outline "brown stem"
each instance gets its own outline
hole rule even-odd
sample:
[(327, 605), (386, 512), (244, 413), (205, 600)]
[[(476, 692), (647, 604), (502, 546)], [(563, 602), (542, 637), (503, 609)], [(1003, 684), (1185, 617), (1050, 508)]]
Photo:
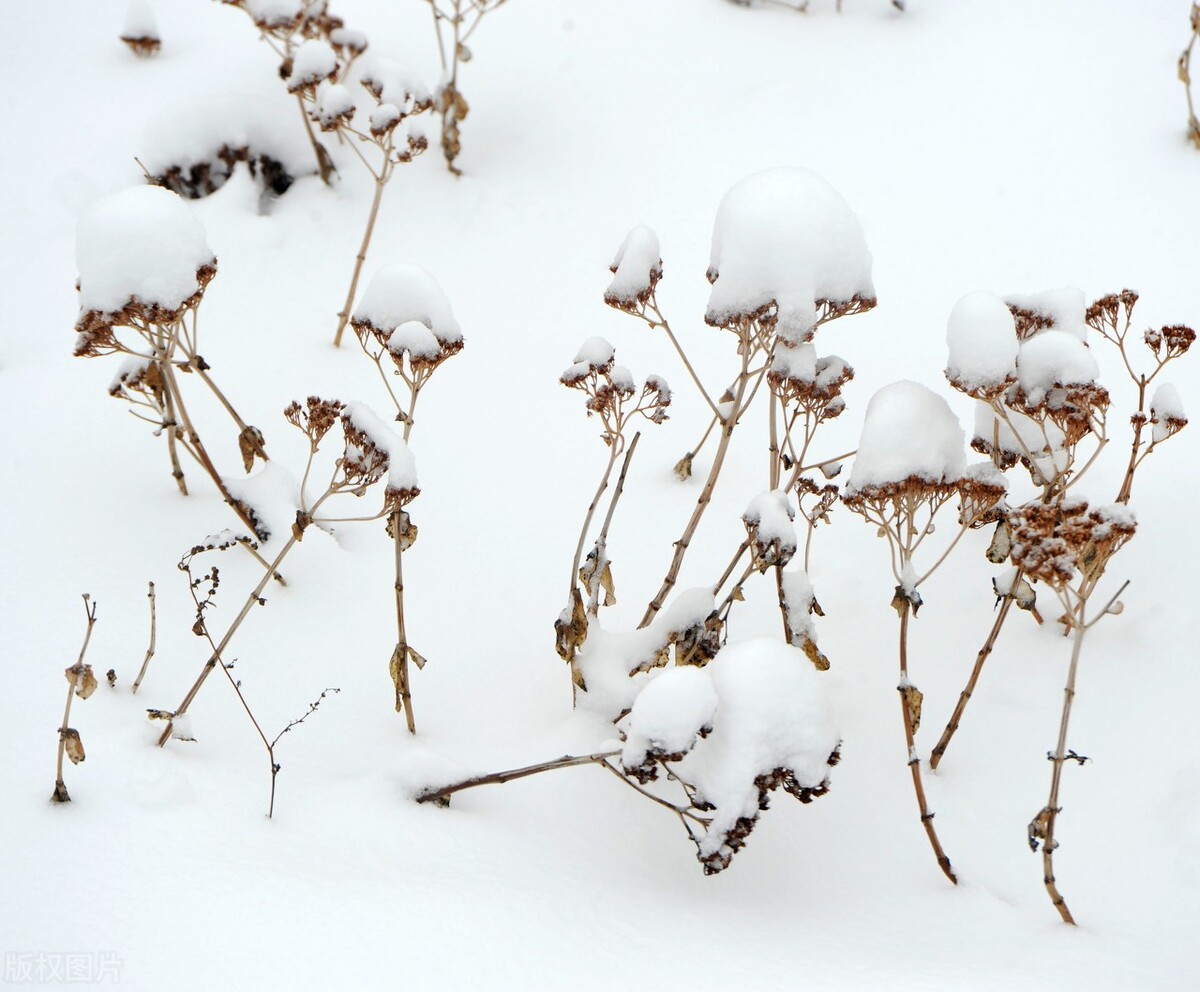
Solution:
[[(68, 680), (68, 688), (62, 724), (59, 734), (59, 741), (57, 753), (56, 783), (52, 797), (53, 801), (61, 803), (71, 801), (63, 776), (63, 762), (72, 702), (77, 683)], [(96, 604), (90, 602), (90, 596), (84, 593), (83, 598), (87, 623), (84, 640), (74, 668), (82, 672), (83, 662), (96, 620)]]
[(603, 494), (607, 488), (612, 471), (615, 465), (619, 450), (614, 440), (606, 467), (589, 506), (578, 537), (577, 544), (571, 567), (568, 590), (568, 601), (574, 592), (583, 555), (583, 550), (587, 534), (596, 510)]
[(900, 697), (908, 760), (921, 821), (940, 868), (952, 883), (957, 884), (958, 880), (943, 849), (933, 824), (933, 813), (928, 809), (920, 767), (920, 762), (915, 746), (913, 719), (906, 689), (912, 688), (908, 678), (907, 650), (908, 620), (911, 608), (909, 602), (904, 599), (900, 615), (899, 655), (900, 665)]
[(466, 789), (492, 784), (502, 784), (548, 771), (589, 764), (602, 764), (608, 759), (617, 756), (622, 752), (615, 750), (575, 756), (566, 755), (554, 760), (510, 770), (472, 777), (454, 784), (420, 793), (416, 798), (419, 803), (433, 802), (443, 806), (449, 805), (449, 796)]
[(164, 382), (166, 395), (174, 395), (180, 419), (187, 435), (192, 452), (218, 489), (225, 501), (242, 521), (253, 535), (257, 534), (255, 522), (245, 508), (232, 496), (208, 454), (188, 414), (172, 368), (169, 362), (163, 362), (162, 367), (165, 377)]
[(297, 102), (307, 135), (313, 150), (321, 180), (327, 186), (331, 184), (331, 177), (335, 169), (328, 152), (317, 138), (313, 129), (308, 115), (305, 109), (303, 97), (297, 93)]
[[(188, 491), (184, 474), (179, 461), (177, 449), (177, 433), (179, 428), (176, 418), (172, 394), (170, 389), (164, 389), (164, 402), (166, 413), (166, 421), (163, 426), (167, 434), (167, 443), (169, 456), (172, 468), (172, 474), (182, 495), (187, 496)], [(160, 376), (166, 363), (158, 361)]]
[(256, 453), (266, 462), (269, 458), (262, 444), (257, 441), (252, 433), (248, 433), (248, 426), (227, 398), (207, 373), (202, 358), (196, 355), (189, 355), (189, 367), (208, 387), (234, 421), (238, 428), (240, 437), (245, 437), (248, 442), (253, 445)]
[(648, 626), (662, 607), (666, 597), (675, 584), (690, 542), (709, 504), (728, 449), (732, 434), (739, 418), (743, 412), (742, 405), (748, 381), (747, 373), (750, 354), (750, 345), (748, 337), (742, 334), (742, 371), (738, 378), (737, 387), (728, 415), (723, 421), (720, 441), (707, 479), (685, 530), (675, 545), (675, 551), (662, 585), (649, 604), (638, 629)]
[(386, 183), (390, 175), (389, 164), (385, 164), (379, 175), (375, 176), (375, 190), (371, 208), (353, 271), (352, 277), (345, 302), (339, 314), (339, 319), (334, 338), (334, 347), (340, 347), (344, 329), (349, 321), (360, 275), (369, 247)]
[(155, 584), (151, 581), (148, 585), (148, 597), (150, 604), (150, 635), (149, 644), (140, 671), (132, 686), (132, 691), (135, 695), (145, 675), (149, 664), (155, 653), (156, 637), (156, 603)]
[[(972, 671), (965, 687), (962, 691), (951, 717), (931, 755), (930, 766), (933, 770), (937, 768), (959, 726), (966, 707), (975, 689), (983, 667), (994, 648), (1013, 602), (1013, 595), (1005, 596), (989, 634), (978, 654)], [(1019, 572), (1014, 584), (1019, 581), (1023, 573)]]
[[(261, 601), (262, 593), (283, 560), (298, 541), (297, 535), (293, 533), (262, 577), (252, 593), (248, 596), (241, 610), (201, 670), (199, 675), (174, 712), (176, 716), (184, 714), (208, 677), (219, 662), (221, 655), (255, 605)], [(173, 730), (173, 724), (169, 720), (157, 743), (162, 748), (170, 738)], [(312, 512), (316, 510), (322, 500), (318, 500)]]
[(396, 509), (391, 516), (395, 555), (395, 595), (398, 638), (394, 656), (398, 675), (396, 682), (396, 712), (403, 711), (409, 734), (415, 734), (415, 725), (411, 697), (408, 662), (409, 648), (406, 635), (404, 611), (404, 591), (402, 569), (402, 532), (401, 523), (402, 511)]
[(1141, 439), (1142, 431), (1146, 422), (1143, 412), (1145, 398), (1146, 380), (1144, 376), (1138, 379), (1138, 413), (1143, 415), (1133, 419), (1134, 429), (1130, 456), (1126, 471), (1116, 501), (1120, 503), (1128, 503), (1131, 496), (1133, 480), (1139, 461), (1138, 457), (1141, 446)]

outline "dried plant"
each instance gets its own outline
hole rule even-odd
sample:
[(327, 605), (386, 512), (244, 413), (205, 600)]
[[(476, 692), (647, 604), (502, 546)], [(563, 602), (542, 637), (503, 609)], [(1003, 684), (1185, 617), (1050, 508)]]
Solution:
[(144, 59), (156, 56), (161, 47), (161, 40), (153, 10), (145, 0), (130, 0), (120, 40), (139, 58)]
[[(1033, 395), (1021, 387), (1014, 370), (983, 387), (948, 372), (950, 383), (982, 403), (973, 448), (991, 456), (998, 469), (1008, 469), (1019, 462), (1027, 469), (1038, 494), (1033, 502), (1045, 506), (1061, 505), (1108, 445), (1109, 393), (1096, 382), (1058, 383)], [(1161, 393), (1150, 394), (1150, 387), (1168, 364), (1187, 352), (1196, 337), (1192, 330), (1179, 324), (1145, 331), (1141, 340), (1153, 357), (1150, 372), (1138, 372), (1130, 349), (1133, 311), (1139, 296), (1129, 289), (1097, 299), (1082, 314), (1082, 324), (1118, 350), (1121, 363), (1137, 391), (1136, 406), (1130, 419), (1133, 430), (1129, 460), (1114, 502), (1128, 504), (1137, 468), (1160, 445), (1187, 424), (1175, 388), (1163, 385)], [(1018, 566), (995, 585), (999, 609), (944, 731), (930, 758), (931, 767), (937, 768), (960, 724), (1013, 605), (1029, 612), (1040, 623), (1035, 591), (1023, 569)], [(1035, 301), (1009, 304), (1017, 345), (1050, 330), (1059, 330), (1065, 316)], [(995, 536), (988, 550), (988, 560), (1000, 565), (1010, 558), (1013, 540), (1010, 521), (1003, 516), (997, 519)]]
[[(249, 704), (240, 680), (233, 675), (235, 661), (225, 662), (208, 629), (206, 618), (207, 611), (214, 606), (220, 582), (219, 570), (215, 565), (199, 577), (194, 576), (191, 565), (194, 559), (205, 552), (224, 550), (230, 546), (216, 541), (191, 549), (180, 562), (178, 568), (187, 575), (189, 591), (195, 607), (195, 619), (192, 629), (194, 634), (205, 639), (231, 685), (240, 703), (264, 746), (270, 770), (270, 790), (267, 817), (273, 817), (276, 794), (276, 780), (282, 766), (276, 759), (276, 748), (283, 736), (316, 712), (322, 702), (328, 695), (340, 693), (339, 688), (326, 688), (311, 702), (303, 715), (291, 721), (272, 738), (268, 738)], [(148, 711), (151, 719), (168, 720), (174, 738), (184, 740), (194, 740), (185, 728), (186, 717), (181, 713), (172, 714), (153, 709)]]
[(442, 80), (435, 95), (435, 108), (442, 118), (441, 145), (448, 170), (458, 177), (462, 172), (454, 163), (461, 152), (460, 124), (469, 114), (469, 106), (457, 85), (460, 66), (472, 60), (472, 52), (467, 44), (485, 15), (504, 5), (508, 0), (425, 0), (429, 5), (433, 20), (442, 72)]
[[(1023, 464), (1038, 494), (1001, 514), (987, 557), (995, 564), (1010, 562), (1010, 571), (992, 582), (1001, 607), (930, 762), (936, 767), (961, 723), (968, 702), (1013, 604), (1037, 614), (1035, 587), (1049, 588), (1061, 604), (1064, 633), (1073, 638), (1056, 748), (1047, 754), (1053, 768), (1048, 802), (1029, 824), (1029, 847), (1042, 852), (1044, 885), (1063, 922), (1075, 923), (1056, 883), (1053, 865), (1062, 770), (1067, 761), (1085, 761), (1066, 745), (1084, 636), (1104, 615), (1118, 611), (1120, 590), (1097, 612), (1089, 607), (1110, 560), (1135, 532), (1135, 519), (1128, 507), (1137, 470), (1154, 450), (1188, 424), (1175, 387), (1160, 383), (1151, 395), (1149, 388), (1171, 362), (1187, 353), (1196, 337), (1192, 329), (1178, 324), (1145, 331), (1139, 338), (1151, 355), (1150, 371), (1140, 371), (1130, 346), (1137, 293), (1127, 289), (1084, 306), (1082, 299), (1066, 300), (1062, 291), (1009, 300), (1009, 319), (985, 321), (982, 328), (951, 328), (950, 382), (982, 403), (973, 447), (991, 456), (997, 470)], [(1099, 506), (1079, 496), (1077, 487), (1107, 446), (1110, 394), (1098, 381), (1099, 368), (1084, 340), (1089, 329), (1115, 348), (1136, 393), (1130, 452), (1114, 504)], [(956, 368), (955, 334), (987, 338), (985, 352), (995, 357), (992, 368)]]
[[(923, 696), (909, 674), (909, 618), (916, 617), (923, 601), (918, 589), (946, 559), (963, 535), (1005, 497), (1004, 479), (988, 465), (964, 471), (961, 430), (945, 402), (919, 385), (902, 382), (881, 390), (871, 402), (854, 468), (843, 502), (887, 539), (894, 589), (891, 604), (899, 617), (899, 692), (908, 763), (921, 822), (941, 870), (953, 884), (958, 881), (933, 824), (934, 815), (927, 802), (915, 737), (920, 725)], [(919, 573), (914, 555), (934, 532), (934, 521), (939, 511), (956, 498), (959, 503), (959, 528), (931, 567)]]
[(1188, 138), (1196, 147), (1200, 149), (1200, 122), (1196, 115), (1191, 86), (1190, 65), (1191, 54), (1200, 35), (1200, 3), (1192, 2), (1190, 16), (1191, 36), (1187, 46), (1178, 58), (1178, 76), (1185, 89), (1188, 114)]
[(81, 221), (79, 234), (81, 307), (76, 326), (76, 357), (124, 356), (109, 388), (109, 394), (128, 403), (134, 416), (152, 425), (156, 435), (165, 435), (172, 474), (182, 495), (189, 493), (179, 456), (181, 450), (198, 464), (248, 530), (245, 546), (253, 553), (251, 535), (263, 541), (268, 536), (248, 506), (233, 495), (205, 446), (180, 386), (182, 376), (193, 376), (204, 384), (236, 425), (239, 453), (245, 472), (251, 472), (255, 459), (268, 460), (261, 431), (246, 423), (210, 375), (211, 367), (200, 352), (199, 310), (206, 288), (217, 272), (217, 261), (208, 248), (203, 230), (177, 196), (164, 190), (146, 187), (123, 191), (102, 201)]
[[(464, 340), (449, 303), (433, 278), (417, 266), (401, 264), (383, 268), (368, 286), (350, 324), (363, 351), (376, 368), (395, 411), (395, 420), (402, 425), (401, 436), (406, 444), (411, 436), (419, 395), (437, 369), (464, 347)], [(396, 499), (387, 518), (387, 534), (393, 540), (394, 553), (397, 641), (388, 663), (394, 687), (396, 712), (403, 712), (409, 733), (415, 733), (409, 662), (422, 670), (427, 660), (409, 644), (404, 605), (403, 554), (416, 542), (418, 529), (405, 508)], [(402, 388), (393, 388), (393, 379), (399, 379)]]
[(156, 601), (155, 584), (151, 580), (148, 584), (148, 596), (150, 607), (150, 631), (148, 647), (139, 673), (132, 686), (132, 692), (136, 694), (147, 671), (149, 664), (155, 653), (156, 647)]
[(64, 754), (74, 764), (79, 764), (86, 758), (79, 731), (70, 726), (70, 714), (74, 696), (87, 700), (94, 691), (98, 684), (90, 665), (83, 663), (96, 620), (96, 604), (92, 602), (89, 594), (83, 594), (86, 622), (85, 636), (77, 661), (65, 670), (68, 687), (62, 724), (58, 732), (57, 765), (55, 788), (51, 798), (55, 803), (71, 802), (63, 777), (63, 762)]
[[(239, 539), (226, 530), (191, 548), (179, 566), (189, 577), (199, 613), (193, 632), (209, 641), (211, 651), (200, 673), (179, 704), (173, 710), (150, 709), (151, 718), (167, 721), (158, 743), (161, 748), (176, 734), (176, 722), (188, 713), (189, 708), (210, 674), (219, 666), (236, 690), (238, 686), (229, 671), (232, 664), (225, 661), (225, 651), (255, 606), (265, 605), (263, 593), (271, 577), (313, 524), (320, 527), (350, 519), (380, 520), (415, 496), (418, 491), (408, 482), (414, 475), (410, 456), (403, 442), (362, 404), (347, 404), (310, 395), (303, 407), (295, 401), (284, 411), (285, 418), (308, 438), (309, 452), (298, 496), (298, 505), (292, 530), (277, 552), (268, 569), (245, 600), (239, 612), (218, 640), (210, 635), (200, 602), (216, 591), (219, 575), (215, 569), (199, 581), (191, 577), (190, 564), (196, 555), (233, 546)], [(361, 497), (373, 486), (386, 478), (384, 507), (369, 517), (340, 518), (321, 513), (327, 501), (342, 495)], [(327, 483), (317, 497), (309, 496), (309, 481), (321, 443), (327, 434), (340, 425), (344, 443), (341, 455), (335, 460)], [(205, 598), (195, 593), (203, 583), (209, 595)]]
[(838, 737), (811, 706), (821, 676), (793, 648), (762, 638), (731, 645), (705, 668), (689, 664), (669, 669), (648, 683), (621, 724), (622, 749), (562, 757), (552, 761), (427, 788), (416, 795), (417, 800), (446, 806), (455, 793), (482, 785), (502, 783), (561, 768), (593, 765), (602, 767), (640, 795), (675, 814), (694, 847), (706, 875), (723, 871), (743, 846), (776, 789), (785, 791), (804, 805), (829, 792), (828, 770), (840, 757)]
[(295, 0), (283, 3), (264, 3), (259, 0), (218, 0), (223, 4), (242, 10), (252, 20), (262, 39), (280, 59), (280, 77), (288, 82), (288, 89), (296, 98), (309, 142), (313, 150), (320, 178), (328, 185), (336, 169), (328, 152), (317, 138), (310, 121), (308, 108), (312, 95), (293, 85), (292, 75), (298, 51), (308, 42), (318, 42), (330, 47), (334, 53), (338, 72), (344, 79), (351, 65), (367, 48), (367, 39), (361, 32), (345, 27), (342, 19), (329, 13), (326, 0)]

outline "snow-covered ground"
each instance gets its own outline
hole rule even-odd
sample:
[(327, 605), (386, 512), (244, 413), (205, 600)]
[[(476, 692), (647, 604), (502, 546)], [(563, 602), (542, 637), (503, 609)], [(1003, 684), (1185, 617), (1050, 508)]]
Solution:
[[(965, 293), (1018, 294), (1075, 285), (1091, 300), (1127, 286), (1139, 291), (1138, 328), (1199, 321), (1200, 154), (1185, 141), (1185, 105), (1174, 62), (1188, 37), (1186, 2), (913, 0), (902, 15), (883, 0), (812, 0), (809, 14), (709, 0), (514, 0), (482, 22), (459, 83), (472, 108), (462, 127), (461, 180), (445, 172), (437, 147), (397, 172), (387, 191), (361, 286), (385, 263), (417, 263), (444, 289), (466, 343), (423, 391), (411, 441), (422, 493), (409, 507), (421, 538), (404, 559), (409, 640), (430, 663), (412, 676), (418, 735), (392, 710), (393, 548), (378, 522), (307, 534), (227, 652), (264, 729), (278, 731), (327, 686), (341, 689), (280, 743), (275, 817), (265, 818), (271, 776), (262, 747), (227, 683), (212, 679), (189, 712), (193, 742), (158, 747), (146, 707), (174, 708), (207, 657), (178, 558), (201, 538), (238, 522), (192, 465), (193, 496), (179, 496), (161, 440), (105, 393), (118, 359), (72, 359), (78, 218), (104, 196), (138, 184), (161, 130), (198, 99), (248, 107), (243, 130), (269, 101), (304, 138), (273, 57), (242, 13), (202, 0), (157, 0), (160, 55), (137, 60), (122, 43), (124, 0), (16, 4), (5, 16), (9, 144), (0, 166), (5, 334), (0, 346), (5, 527), (0, 940), (5, 985), (117, 979), (127, 988), (753, 988), (1054, 990), (1195, 989), (1200, 966), (1200, 738), (1196, 733), (1195, 450), (1189, 430), (1147, 460), (1132, 494), (1140, 530), (1110, 568), (1112, 588), (1128, 577), (1125, 608), (1088, 635), (1069, 743), (1092, 761), (1065, 769), (1056, 874), (1080, 926), (1064, 927), (1048, 901), (1025, 827), (1045, 801), (1069, 649), (1053, 622), (1010, 621), (949, 753), (925, 784), (961, 884), (952, 887), (935, 866), (916, 815), (896, 701), (896, 624), (885, 544), (843, 507), (815, 537), (810, 574), (825, 615), (814, 627), (832, 668), (821, 676), (843, 744), (829, 794), (803, 806), (779, 792), (728, 871), (705, 878), (677, 818), (590, 766), (457, 795), (448, 810), (411, 802), (421, 784), (597, 749), (616, 734), (599, 716), (572, 712), (570, 678), (552, 643), (572, 550), (607, 454), (577, 395), (557, 382), (584, 340), (601, 335), (638, 379), (659, 372), (675, 389), (668, 423), (645, 427), (607, 543), (620, 604), (604, 613), (606, 627), (633, 629), (658, 585), (708, 467), (681, 484), (671, 469), (701, 434), (709, 413), (664, 335), (602, 304), (614, 252), (636, 224), (656, 232), (665, 268), (657, 298), (705, 383), (718, 393), (737, 370), (729, 334), (705, 325), (713, 217), (733, 184), (770, 166), (803, 166), (830, 182), (863, 224), (879, 307), (819, 330), (818, 344), (854, 365), (845, 413), (820, 434), (822, 457), (854, 449), (872, 393), (901, 378), (933, 388), (970, 430), (972, 402), (945, 384), (947, 318)], [(313, 393), (387, 407), (380, 379), (354, 343), (330, 346), (373, 187), (349, 150), (326, 138), (341, 174), (333, 189), (307, 176), (266, 206), (244, 166), (215, 194), (189, 204), (220, 264), (202, 303), (203, 356), (277, 462), (299, 475), (307, 446), (280, 411)], [(975, 533), (924, 587), (909, 665), (926, 698), (917, 750), (928, 756), (993, 618), (986, 533)], [(762, 422), (741, 427), (678, 588), (711, 583), (745, 535), (741, 514), (766, 485)], [(428, 9), (421, 0), (343, 0), (333, 8), (383, 52), (435, 83), (438, 67)], [(83, 592), (99, 604), (88, 662), (119, 677), (71, 710), (88, 759), (65, 770), (71, 804), (50, 803), (63, 680), (84, 633)], [(750, 581), (730, 637), (780, 636), (773, 581)], [(250, 558), (225, 551), (213, 626), (231, 620), (261, 572)], [(1130, 437), (1122, 412), (1109, 417), (1113, 441), (1085, 488), (1108, 502), (1119, 484)], [(241, 475), (235, 440), (216, 405), (195, 399), (206, 442), (231, 477)], [(1092, 343), (1119, 412), (1134, 399), (1113, 349)], [(147, 646), (149, 580), (157, 584), (157, 652), (138, 695), (128, 692)], [(1185, 406), (1200, 407), (1200, 373), (1186, 357), (1169, 371)]]

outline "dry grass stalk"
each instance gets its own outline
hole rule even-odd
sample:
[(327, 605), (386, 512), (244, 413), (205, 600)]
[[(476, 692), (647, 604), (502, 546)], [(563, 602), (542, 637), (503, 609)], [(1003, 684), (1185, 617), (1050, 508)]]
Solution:
[[(300, 505), (292, 531), (230, 625), (218, 641), (212, 640), (204, 623), (192, 630), (210, 641), (211, 653), (193, 684), (174, 710), (150, 710), (151, 717), (168, 721), (157, 743), (162, 748), (173, 735), (174, 719), (186, 713), (210, 674), (219, 666), (228, 674), (223, 656), (233, 638), (256, 605), (265, 605), (263, 591), (286, 557), (301, 540), (308, 526), (341, 521), (336, 518), (322, 516), (318, 513), (329, 499), (342, 495), (360, 497), (388, 474), (389, 455), (357, 436), (341, 402), (309, 396), (305, 408), (294, 402), (284, 412), (286, 419), (309, 438), (309, 452), (300, 492)], [(322, 439), (338, 424), (342, 427), (345, 446), (342, 454), (335, 462), (330, 479), (318, 497), (309, 500), (307, 485)], [(189, 565), (194, 555), (213, 550), (224, 550), (240, 541), (226, 532), (210, 542), (192, 548), (180, 563), (180, 568), (190, 576)], [(356, 519), (377, 520), (389, 515), (390, 508), (386, 503), (382, 510), (369, 517)]]
[[(974, 483), (975, 492), (969, 492), (967, 482), (935, 482), (916, 476), (911, 476), (904, 481), (863, 487), (842, 497), (844, 503), (876, 528), (879, 534), (887, 539), (893, 576), (897, 583), (891, 604), (899, 616), (899, 677), (898, 688), (909, 766), (921, 823), (939, 866), (949, 880), (957, 885), (957, 878), (933, 825), (934, 814), (928, 807), (915, 740), (920, 721), (923, 695), (910, 678), (908, 650), (909, 616), (916, 616), (923, 601), (917, 589), (943, 562), (962, 536), (976, 521), (976, 516), (1001, 500), (1004, 494), (1002, 489)], [(964, 506), (971, 505), (981, 509), (964, 519), (960, 510), (960, 528), (931, 569), (920, 575), (914, 569), (913, 556), (933, 530), (934, 517), (956, 495)]]
[(442, 118), (441, 146), (448, 170), (457, 177), (463, 173), (454, 163), (461, 152), (460, 123), (467, 117), (470, 108), (458, 85), (459, 67), (472, 59), (472, 52), (467, 43), (485, 15), (504, 5), (507, 0), (426, 0), (430, 8), (436, 36), (442, 72), (442, 81), (436, 95), (435, 108)]
[(151, 580), (148, 584), (148, 597), (150, 605), (150, 634), (148, 647), (140, 671), (132, 686), (132, 692), (136, 694), (148, 668), (149, 664), (155, 653), (156, 645), (156, 601), (155, 584)]
[(1185, 89), (1188, 115), (1188, 139), (1200, 150), (1200, 120), (1197, 119), (1191, 86), (1190, 65), (1191, 54), (1200, 35), (1200, 3), (1193, 2), (1190, 11), (1190, 25), (1192, 33), (1187, 46), (1178, 58), (1178, 76)]
[[(401, 425), (401, 437), (407, 445), (414, 427), (417, 405), (421, 391), (444, 362), (462, 350), (464, 343), (461, 337), (453, 338), (444, 333), (439, 338), (430, 326), (426, 327), (436, 343), (436, 353), (413, 348), (412, 343), (394, 338), (396, 328), (378, 326), (367, 318), (354, 317), (351, 326), (364, 353), (374, 364), (396, 413), (395, 418)], [(387, 524), (387, 532), (394, 545), (394, 585), (397, 633), (397, 641), (389, 661), (389, 671), (394, 686), (396, 712), (403, 712), (408, 731), (416, 733), (411, 687), (410, 662), (421, 670), (427, 659), (409, 644), (404, 605), (403, 555), (416, 542), (418, 530), (407, 512), (398, 502), (391, 508)], [(391, 384), (393, 377), (400, 380), (407, 395), (401, 398)]]
[[(1015, 452), (1004, 449), (997, 437), (974, 439), (973, 448), (990, 455), (998, 468), (1006, 469), (1020, 460), (1041, 492), (1035, 501), (1043, 505), (1062, 504), (1107, 444), (1107, 412), (1110, 401), (1107, 391), (1098, 386), (1067, 388), (1056, 406), (1049, 395), (1037, 403), (1030, 403), (1012, 380), (992, 389), (987, 397), (963, 390), (988, 403), (996, 416), (996, 429), (1005, 424), (1021, 450)], [(1159, 416), (1153, 408), (1149, 388), (1168, 364), (1186, 353), (1196, 338), (1191, 328), (1176, 324), (1146, 331), (1140, 339), (1151, 353), (1153, 364), (1149, 373), (1137, 370), (1130, 349), (1133, 311), (1139, 296), (1129, 289), (1099, 298), (1086, 309), (1085, 320), (1088, 327), (1117, 349), (1124, 369), (1137, 391), (1137, 406), (1130, 419), (1133, 429), (1129, 459), (1115, 502), (1125, 505), (1130, 499), (1136, 471), (1157, 446), (1183, 428), (1188, 421), (1173, 414)], [(1013, 604), (1030, 612), (1040, 624), (1035, 595), (1019, 567), (1008, 589), (999, 593), (1000, 609), (976, 659), (970, 675), (944, 731), (930, 758), (931, 767), (937, 768), (960, 725), (967, 705), (974, 693), (985, 662), (991, 656)], [(1054, 317), (1010, 304), (1016, 323), (1018, 337), (1023, 340), (1055, 326)], [(1001, 519), (988, 558), (998, 565), (1007, 560), (1011, 552), (1012, 538), (1009, 521)], [(1039, 451), (1013, 426), (1018, 415), (1029, 419), (1046, 445)], [(1095, 448), (1085, 459), (1079, 445), (1090, 437)]]
[(240, 458), (247, 473), (251, 471), (255, 459), (268, 460), (261, 431), (246, 423), (209, 374), (211, 367), (199, 352), (199, 309), (206, 287), (216, 273), (216, 258), (196, 271), (196, 292), (171, 310), (132, 298), (117, 312), (85, 311), (77, 320), (76, 356), (91, 357), (121, 353), (127, 361), (110, 386), (109, 394), (128, 403), (134, 416), (155, 426), (155, 434), (165, 434), (172, 474), (182, 495), (189, 493), (178, 455), (181, 450), (191, 457), (203, 470), (250, 533), (263, 541), (268, 536), (250, 509), (232, 495), (203, 442), (183, 396), (179, 381), (181, 375), (195, 375), (210, 391), (237, 427)]
[(59, 730), (58, 739), (56, 781), (52, 799), (55, 803), (71, 802), (63, 777), (63, 764), (64, 754), (74, 764), (79, 764), (86, 758), (80, 735), (77, 730), (69, 726), (73, 696), (86, 700), (95, 690), (97, 682), (90, 665), (85, 664), (84, 660), (96, 620), (96, 604), (92, 602), (89, 594), (83, 594), (86, 622), (85, 637), (76, 663), (65, 670), (68, 687), (62, 724)]

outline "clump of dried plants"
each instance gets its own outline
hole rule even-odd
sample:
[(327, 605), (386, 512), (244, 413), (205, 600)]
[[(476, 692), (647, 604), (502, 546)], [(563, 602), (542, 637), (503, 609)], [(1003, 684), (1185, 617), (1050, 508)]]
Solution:
[[(63, 776), (63, 760), (65, 755), (74, 765), (85, 761), (85, 752), (78, 730), (70, 726), (70, 716), (74, 696), (84, 699), (90, 698), (98, 684), (91, 666), (84, 661), (96, 620), (96, 605), (87, 593), (83, 597), (86, 619), (86, 630), (82, 646), (75, 664), (65, 670), (68, 687), (63, 718), (58, 734), (57, 762), (55, 787), (51, 799), (58, 804), (71, 801)], [(110, 672), (110, 683), (116, 678)]]

